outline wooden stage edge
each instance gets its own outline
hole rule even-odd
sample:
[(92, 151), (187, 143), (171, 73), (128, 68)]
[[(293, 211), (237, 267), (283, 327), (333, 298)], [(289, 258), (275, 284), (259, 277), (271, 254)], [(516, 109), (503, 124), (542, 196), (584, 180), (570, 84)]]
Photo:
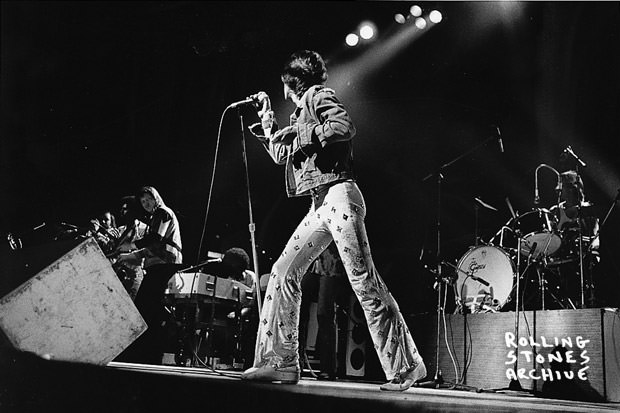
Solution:
[[(565, 412), (620, 412), (620, 403), (596, 403), (540, 398), (525, 392), (478, 392), (458, 390), (413, 387), (404, 392), (387, 392), (379, 390), (379, 383), (361, 382), (349, 380), (323, 381), (303, 377), (297, 385), (263, 383), (240, 380), (240, 372), (215, 370), (199, 368), (147, 365), (113, 362), (107, 365), (108, 369), (154, 376), (167, 376), (181, 381), (188, 380), (203, 382), (206, 395), (210, 386), (224, 386), (228, 389), (225, 394), (236, 394), (240, 398), (256, 393), (261, 395), (264, 405), (256, 405), (256, 411), (272, 411), (279, 410), (272, 407), (273, 401), (282, 400), (284, 392), (293, 401), (297, 396), (300, 400), (298, 411), (305, 411), (301, 400), (317, 399), (309, 405), (316, 405), (316, 401), (321, 400), (320, 412), (331, 411), (337, 412), (348, 411), (395, 411), (490, 412), (560, 411)], [(234, 409), (234, 405), (230, 405), (232, 411), (242, 411)]]
[(99, 365), (44, 359), (31, 353), (0, 345), (0, 412), (85, 412), (94, 413), (211, 412), (237, 413), (276, 412), (300, 413), (395, 412), (619, 412), (620, 403), (598, 403), (536, 397), (528, 393), (515, 393), (471, 392), (459, 390), (414, 387), (404, 392), (385, 392), (380, 390), (378, 382), (343, 380), (328, 382), (304, 377), (297, 385), (265, 383), (241, 380), (239, 371), (215, 371), (205, 368), (180, 367), (112, 362), (105, 365)]

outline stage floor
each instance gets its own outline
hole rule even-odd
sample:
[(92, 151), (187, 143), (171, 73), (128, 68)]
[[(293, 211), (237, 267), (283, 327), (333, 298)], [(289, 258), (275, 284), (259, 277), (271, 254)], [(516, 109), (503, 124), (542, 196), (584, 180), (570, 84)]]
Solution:
[[(254, 411), (313, 411), (322, 413), (329, 412), (359, 411), (390, 412), (402, 411), (413, 412), (531, 412), (536, 411), (589, 412), (594, 411), (607, 412), (620, 412), (620, 404), (606, 403), (594, 403), (538, 398), (526, 393), (508, 391), (504, 392), (475, 391), (413, 387), (404, 392), (387, 392), (379, 390), (379, 383), (360, 382), (351, 380), (323, 381), (303, 377), (297, 385), (263, 383), (243, 381), (239, 378), (241, 373), (234, 371), (215, 371), (205, 368), (158, 366), (113, 362), (108, 365), (108, 369), (155, 376), (164, 376), (177, 379), (179, 384), (186, 380), (199, 381), (204, 385), (204, 397), (211, 400), (210, 406), (217, 405), (222, 408), (228, 408), (232, 411), (248, 411), (240, 405), (247, 405), (248, 400), (255, 400)], [(209, 388), (227, 389), (224, 393), (209, 395)], [(246, 399), (237, 406), (233, 399)]]
[(414, 387), (404, 392), (386, 392), (379, 389), (379, 383), (345, 380), (330, 382), (305, 377), (296, 385), (264, 383), (240, 380), (240, 371), (215, 371), (205, 368), (175, 367), (113, 362), (106, 366), (47, 360), (30, 353), (0, 347), (0, 412), (112, 412), (116, 413), (165, 412), (185, 413), (190, 412), (288, 412), (336, 413), (353, 412), (551, 412), (620, 412), (620, 404), (584, 402), (538, 398), (524, 393), (499, 393)]

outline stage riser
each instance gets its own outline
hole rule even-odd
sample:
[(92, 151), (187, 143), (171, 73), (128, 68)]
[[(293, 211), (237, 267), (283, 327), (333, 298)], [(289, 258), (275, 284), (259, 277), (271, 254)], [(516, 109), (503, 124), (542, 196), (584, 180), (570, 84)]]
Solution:
[[(539, 392), (547, 390), (542, 385), (558, 382), (558, 372), (551, 367), (549, 352), (555, 354), (556, 343), (572, 353), (562, 356), (571, 373), (560, 373), (560, 377), (567, 375), (572, 385), (585, 394), (596, 395), (608, 401), (620, 402), (620, 315), (616, 312), (600, 309), (585, 309), (581, 310), (531, 311), (520, 313), (519, 334), (515, 337), (515, 312), (460, 315), (446, 315), (446, 330), (442, 322), (440, 332), (439, 368), (445, 381), (454, 382), (456, 377), (454, 366), (446, 345), (447, 336), (451, 351), (457, 363), (459, 376), (463, 376), (463, 368), (467, 365), (463, 384), (485, 389), (507, 388), (511, 379), (516, 378), (524, 389)], [(435, 314), (412, 316), (408, 322), (420, 351), (426, 362), (431, 380), (436, 372), (437, 318)], [(518, 354), (516, 376), (514, 372), (514, 356)]]

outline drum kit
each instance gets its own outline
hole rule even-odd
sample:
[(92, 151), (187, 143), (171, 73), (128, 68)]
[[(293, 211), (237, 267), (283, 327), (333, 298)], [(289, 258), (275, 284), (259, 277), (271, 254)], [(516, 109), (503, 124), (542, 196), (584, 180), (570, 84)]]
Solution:
[[(575, 262), (578, 258), (561, 255), (568, 249), (562, 247), (566, 244), (564, 235), (558, 228), (556, 216), (546, 208), (536, 208), (520, 215), (514, 214), (489, 241), (471, 247), (458, 261), (456, 266), (450, 264), (456, 272), (454, 287), (457, 312), (465, 313), (497, 312), (507, 307), (517, 294), (515, 282), (516, 278), (527, 281), (528, 269), (534, 268), (537, 276), (528, 281), (539, 284), (534, 291), (540, 301), (536, 309), (549, 309), (544, 297), (553, 299), (557, 308), (576, 308), (575, 305), (558, 284), (551, 287), (545, 277), (549, 275), (548, 269), (566, 262)], [(520, 294), (525, 295), (523, 283)], [(523, 260), (527, 264), (521, 269)]]

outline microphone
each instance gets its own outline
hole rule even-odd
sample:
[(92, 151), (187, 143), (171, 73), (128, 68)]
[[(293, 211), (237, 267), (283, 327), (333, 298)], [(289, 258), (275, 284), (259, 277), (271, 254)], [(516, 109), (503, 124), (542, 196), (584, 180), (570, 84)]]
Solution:
[(497, 135), (498, 141), (500, 148), (501, 153), (504, 153), (504, 148), (502, 139), (500, 130), (498, 126), (496, 126)]
[(570, 145), (565, 148), (563, 152), (563, 153), (567, 153), (571, 155), (580, 165), (581, 167), (585, 167), (587, 166), (585, 162), (584, 162), (575, 154)]
[[(80, 229), (77, 226), (63, 222), (60, 222), (59, 225), (70, 229), (76, 230)], [(41, 228), (44, 224), (39, 226), (33, 229), (36, 229), (34, 230)]]
[(242, 106), (251, 104), (255, 105), (259, 105), (259, 100), (258, 95), (260, 94), (253, 94), (242, 100), (235, 102), (230, 105), (229, 104), (229, 108), (236, 108)]
[(483, 279), (479, 277), (472, 275), (470, 275), (470, 277), (472, 280), (480, 282), (482, 284), (487, 287), (491, 284), (490, 283)]

